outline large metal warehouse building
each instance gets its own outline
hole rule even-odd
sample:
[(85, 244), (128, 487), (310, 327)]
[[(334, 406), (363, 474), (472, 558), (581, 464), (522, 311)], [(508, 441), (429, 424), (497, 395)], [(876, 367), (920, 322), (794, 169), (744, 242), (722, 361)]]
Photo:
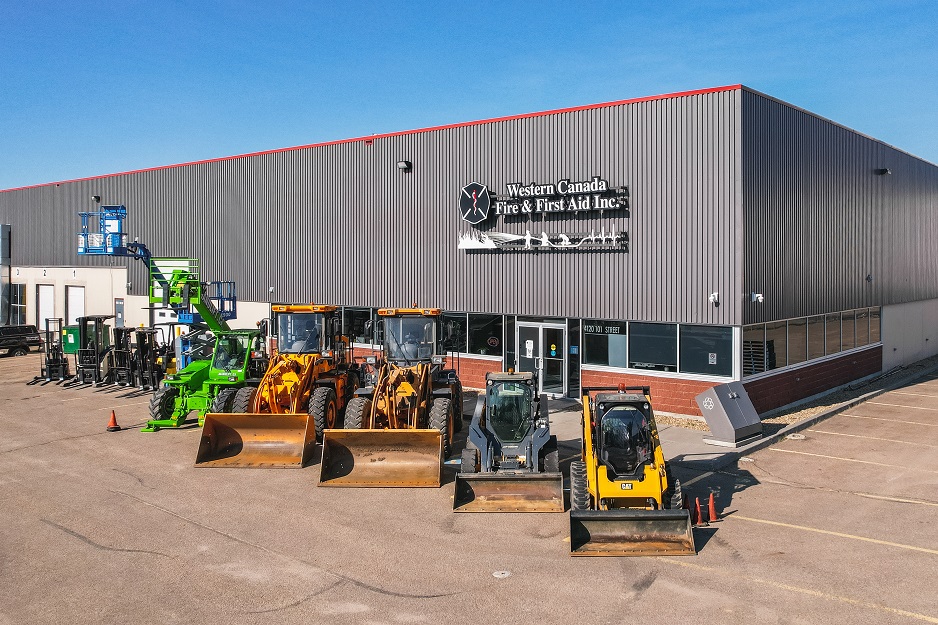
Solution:
[(466, 385), (479, 386), (485, 370), (540, 368), (543, 390), (576, 398), (582, 386), (618, 382), (650, 385), (660, 412), (700, 414), (693, 397), (710, 386), (741, 379), (760, 413), (938, 352), (938, 166), (742, 85), (730, 86), (325, 143), (0, 191), (0, 223), (10, 224), (9, 282), (13, 322), (42, 323), (43, 318), (118, 313), (127, 324), (145, 322), (147, 276), (141, 263), (76, 256), (78, 213), (102, 204), (127, 206), (130, 233), (158, 255), (200, 258), (203, 278), (237, 281), (240, 326), (265, 316), (269, 301), (331, 303), (344, 307), (346, 330), (365, 348), (364, 324), (379, 307), (412, 305), (445, 309), (444, 337)]

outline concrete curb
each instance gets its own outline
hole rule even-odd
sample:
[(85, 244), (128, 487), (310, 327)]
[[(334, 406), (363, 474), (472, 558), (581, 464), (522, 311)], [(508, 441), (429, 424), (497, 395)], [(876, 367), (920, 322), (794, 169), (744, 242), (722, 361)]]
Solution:
[[(721, 469), (739, 460), (739, 458), (774, 445), (788, 435), (810, 427), (826, 419), (858, 405), (870, 399), (888, 392), (933, 373), (938, 372), (938, 364), (917, 374), (894, 382), (881, 389), (869, 392), (856, 398), (837, 405), (825, 411), (789, 425), (775, 433), (747, 446), (728, 452), (723, 455), (708, 462), (708, 470), (715, 471)], [(674, 462), (676, 466), (688, 466), (688, 463)]]

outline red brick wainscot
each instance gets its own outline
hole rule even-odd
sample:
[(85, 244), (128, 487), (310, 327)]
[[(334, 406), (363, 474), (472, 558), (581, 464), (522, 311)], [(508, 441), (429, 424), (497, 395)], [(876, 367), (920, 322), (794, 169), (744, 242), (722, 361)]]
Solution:
[(823, 392), (861, 378), (878, 373), (882, 370), (882, 345), (851, 353), (815, 364), (791, 370), (743, 383), (758, 413), (762, 414), (771, 410)]
[(445, 364), (446, 367), (456, 369), (459, 378), (461, 383), (464, 388), (478, 389), (485, 389), (485, 375), (489, 372), (497, 372), (502, 371), (503, 364), (501, 358), (485, 359), (461, 355), (457, 358), (448, 357)]
[(648, 386), (651, 392), (652, 406), (655, 411), (689, 415), (702, 416), (694, 398), (703, 391), (719, 384), (715, 382), (642, 375), (640, 374), (590, 370), (583, 367), (581, 371), (581, 383), (582, 387), (601, 386), (615, 386), (622, 384), (629, 386)]

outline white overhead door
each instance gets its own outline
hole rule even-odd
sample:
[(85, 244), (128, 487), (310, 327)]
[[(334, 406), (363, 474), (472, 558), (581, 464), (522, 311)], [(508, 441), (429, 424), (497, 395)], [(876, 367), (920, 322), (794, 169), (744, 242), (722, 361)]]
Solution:
[(44, 330), (46, 327), (46, 319), (55, 318), (54, 313), (54, 285), (38, 285), (37, 296), (37, 323), (40, 329)]
[(66, 286), (66, 325), (71, 325), (76, 324), (79, 317), (85, 316), (85, 287), (79, 286)]

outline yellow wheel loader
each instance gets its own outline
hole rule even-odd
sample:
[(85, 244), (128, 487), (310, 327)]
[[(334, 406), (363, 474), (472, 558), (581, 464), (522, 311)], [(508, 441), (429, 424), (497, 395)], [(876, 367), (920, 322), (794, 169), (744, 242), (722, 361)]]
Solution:
[[(689, 511), (682, 508), (680, 485), (666, 465), (656, 427), (648, 387), (619, 387), (583, 388), (582, 457), (570, 466), (570, 525), (571, 555), (578, 556), (696, 555)], [(589, 393), (599, 391), (593, 398)]]
[(460, 470), (455, 479), (454, 512), (564, 512), (563, 477), (559, 469), (559, 454), (556, 437), (550, 434), (546, 396), (538, 396), (538, 379), (533, 373), (527, 372), (487, 372), (485, 393), (479, 396), (469, 429), (468, 444), (462, 453)]
[(358, 487), (440, 487), (443, 459), (450, 454), (454, 431), (462, 425), (462, 389), (455, 371), (442, 368), (446, 358), (439, 354), (439, 331), (440, 309), (379, 309), (376, 341), (383, 343), (382, 356), (368, 358), (372, 371), (365, 387), (358, 389), (346, 410), (343, 429), (327, 429), (324, 434), (320, 485)]
[(213, 403), (213, 411), (206, 414), (196, 466), (301, 468), (311, 459), (317, 442), (322, 441), (323, 431), (341, 424), (341, 416), (359, 383), (358, 367), (353, 361), (347, 338), (342, 335), (336, 306), (276, 304), (271, 307), (271, 327), (276, 329), (277, 348), (262, 379), (256, 387), (221, 390)]

